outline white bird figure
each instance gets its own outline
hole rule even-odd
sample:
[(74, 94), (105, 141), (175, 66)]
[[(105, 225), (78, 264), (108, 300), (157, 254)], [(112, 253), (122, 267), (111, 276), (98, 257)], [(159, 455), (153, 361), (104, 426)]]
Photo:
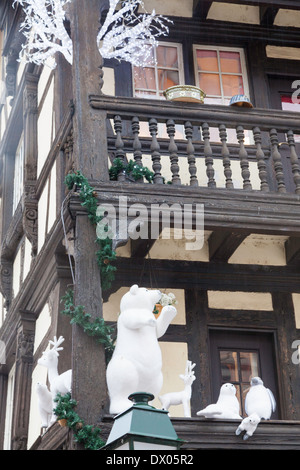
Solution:
[(236, 396), (236, 388), (233, 384), (229, 383), (224, 383), (221, 387), (219, 396), (217, 402), (214, 404), (209, 405), (205, 408), (197, 412), (197, 416), (203, 416), (206, 418), (229, 419), (237, 419), (241, 420), (242, 418), (239, 413), (239, 409), (240, 407), (239, 402)]
[(250, 384), (251, 385), (245, 399), (245, 410), (248, 416), (249, 416), (255, 413), (262, 419), (269, 420), (272, 414), (276, 409), (276, 402), (273, 393), (269, 389), (265, 387), (261, 378), (259, 377), (252, 377)]
[(243, 437), (243, 440), (247, 440), (248, 438), (252, 436), (261, 420), (261, 419), (257, 413), (254, 413), (249, 416), (243, 419), (241, 423), (236, 430), (236, 435), (240, 435), (242, 431), (246, 431)]

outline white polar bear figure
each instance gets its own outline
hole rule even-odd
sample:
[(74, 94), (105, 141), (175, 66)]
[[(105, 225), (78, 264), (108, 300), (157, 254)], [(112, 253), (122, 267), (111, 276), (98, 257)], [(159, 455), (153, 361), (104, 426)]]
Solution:
[(243, 419), (243, 420), (236, 430), (236, 435), (239, 435), (242, 431), (246, 431), (243, 437), (243, 440), (247, 440), (248, 438), (252, 436), (261, 420), (260, 416), (256, 413), (254, 413)]
[(150, 290), (133, 285), (127, 293), (122, 297), (120, 305), (120, 313), (117, 326), (117, 337), (116, 346), (112, 357), (107, 367), (106, 376), (110, 402), (110, 414), (118, 414), (129, 408), (133, 404), (127, 397), (133, 392), (147, 392), (157, 396), (161, 389), (163, 381), (162, 368), (162, 357), (158, 339), (163, 336), (177, 312), (176, 308), (172, 306), (165, 306), (157, 320), (153, 314), (154, 305), (159, 302), (161, 295), (160, 290)]

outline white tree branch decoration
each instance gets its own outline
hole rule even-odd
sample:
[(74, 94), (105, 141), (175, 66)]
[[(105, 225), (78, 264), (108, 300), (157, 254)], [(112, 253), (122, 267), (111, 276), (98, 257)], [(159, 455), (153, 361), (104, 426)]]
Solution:
[[(153, 61), (153, 47), (157, 47), (157, 37), (168, 35), (169, 29), (166, 23), (171, 23), (170, 19), (156, 14), (154, 9), (151, 14), (144, 13), (138, 16), (137, 11), (140, 6), (144, 10), (144, 5), (142, 0), (109, 0), (109, 9), (105, 20), (98, 34), (97, 41), (100, 54), (104, 58), (112, 58), (127, 61), (136, 66), (144, 66)], [(117, 9), (118, 5), (121, 8)]]
[[(144, 66), (154, 61), (152, 48), (157, 46), (157, 37), (168, 35), (169, 31), (167, 23), (173, 23), (168, 18), (156, 14), (154, 9), (151, 14), (145, 13), (143, 0), (109, 0), (109, 9), (105, 20), (97, 36), (97, 46), (102, 57), (108, 59), (112, 58), (127, 61), (136, 66)], [(24, 21), (21, 25), (21, 30), (26, 37), (26, 41), (21, 50), (20, 57), (27, 62), (32, 62), (39, 65), (46, 64), (54, 69), (56, 65), (54, 56), (56, 52), (62, 53), (68, 62), (72, 65), (73, 57), (72, 41), (67, 32), (64, 24), (65, 18), (65, 5), (73, 0), (14, 0), (13, 6), (16, 2), (22, 6), (26, 15)], [(143, 10), (142, 14), (137, 13), (139, 8)]]
[(45, 64), (55, 69), (56, 63), (54, 56), (56, 52), (62, 53), (68, 62), (72, 65), (73, 48), (72, 41), (67, 32), (64, 24), (65, 16), (64, 6), (72, 0), (15, 0), (13, 4), (18, 3), (22, 6), (26, 15), (24, 22), (21, 25), (21, 30), (26, 38), (26, 43), (24, 44), (20, 53), (20, 57), (26, 62), (32, 62), (39, 65)]

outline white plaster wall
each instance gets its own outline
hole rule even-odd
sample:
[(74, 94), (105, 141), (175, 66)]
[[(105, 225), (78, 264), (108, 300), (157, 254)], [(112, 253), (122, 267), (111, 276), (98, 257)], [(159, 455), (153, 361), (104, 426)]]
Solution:
[(41, 74), (39, 79), (38, 86), (38, 106), (39, 106), (47, 85), (49, 79), (52, 72), (53, 71), (49, 68), (50, 67), (44, 66)]
[(51, 325), (51, 315), (50, 308), (48, 303), (46, 303), (38, 317), (36, 321), (35, 329), (34, 348), (34, 354), (37, 349), (39, 345), (40, 345), (48, 330)]
[(32, 246), (30, 242), (26, 236), (25, 240), (24, 259), (24, 263), (23, 280), (25, 280), (30, 270), (32, 257), (31, 254), (32, 250)]
[(29, 449), (39, 437), (41, 433), (41, 421), (39, 412), (38, 407), (38, 403), (36, 391), (36, 385), (39, 381), (39, 383), (47, 384), (47, 368), (37, 365), (33, 371), (32, 376), (32, 381), (30, 403), (30, 413), (29, 418), (28, 437), (27, 448)]
[(5, 131), (9, 116), (10, 116), (11, 110), (12, 108), (10, 104), (11, 98), (12, 97), (8, 97), (5, 99), (5, 103), (2, 109), (1, 114), (1, 140), (3, 136)]
[(260, 16), (259, 7), (254, 6), (242, 5), (237, 1), (237, 4), (231, 4), (219, 2), (214, 2), (211, 7), (208, 13), (207, 18), (208, 19), (223, 21), (243, 23), (252, 24), (260, 24)]
[(272, 297), (270, 293), (244, 292), (214, 291), (208, 291), (208, 302), (209, 308), (218, 309), (250, 310), (269, 311), (273, 311)]
[(5, 423), (4, 432), (4, 437), (3, 450), (11, 450), (11, 439), (12, 421), (13, 415), (14, 397), (15, 375), (15, 363), (9, 372), (8, 379), (7, 391), (6, 406)]
[(55, 135), (54, 122), (53, 109), (54, 87), (54, 81), (52, 80), (48, 91), (46, 96), (40, 113), (38, 119), (38, 176), (47, 158), (53, 139)]
[(293, 47), (279, 46), (267, 45), (266, 48), (266, 53), (267, 57), (272, 58), (284, 59), (291, 60), (300, 60), (300, 48)]
[(48, 189), (48, 181), (47, 181), (40, 197), (38, 204), (38, 212), (39, 216), (38, 231), (38, 250), (39, 252), (44, 243), (45, 239), (46, 222), (47, 214), (46, 207), (47, 209)]
[(103, 85), (102, 90), (103, 94), (108, 95), (115, 96), (115, 72), (113, 68), (105, 67), (103, 67), (103, 74), (104, 72), (103, 81)]
[[(150, 251), (150, 257), (158, 259), (186, 260), (193, 261), (209, 261), (208, 240), (210, 232), (198, 233), (199, 241), (203, 234), (203, 247), (199, 250), (188, 250), (185, 245), (191, 241), (184, 238), (178, 240), (174, 239), (174, 232), (177, 230), (170, 229), (170, 238), (168, 235), (168, 229), (163, 229), (161, 236), (154, 244)], [(161, 238), (165, 236), (169, 238)], [(195, 232), (191, 232), (192, 235)]]
[(49, 200), (49, 206), (48, 223), (47, 228), (48, 226), (48, 234), (51, 229), (56, 219), (57, 212), (56, 195), (56, 160), (51, 171), (50, 183)]
[[(187, 343), (171, 342), (166, 342), (160, 341), (160, 346), (162, 354), (162, 361), (163, 385), (159, 395), (163, 395), (164, 393), (175, 392), (184, 390), (184, 384), (182, 379), (178, 376), (185, 373), (186, 362), (188, 359)], [(184, 416), (182, 405), (170, 406), (169, 413), (171, 417), (182, 417)], [(162, 405), (159, 399), (155, 398), (152, 403), (156, 408), (161, 409)]]
[(269, 236), (254, 234), (252, 234), (246, 238), (227, 262), (237, 264), (247, 264), (270, 265), (282, 266), (286, 265), (285, 244), (287, 237), (283, 236)]
[(0, 329), (2, 325), (5, 318), (4, 300), (4, 298), (2, 294), (0, 292)]
[(18, 87), (20, 83), (25, 69), (26, 63), (24, 59), (25, 58), (22, 58), (19, 65), (17, 73), (16, 82), (16, 83)]
[(193, 0), (163, 0), (165, 1), (159, 0), (144, 0), (145, 10), (150, 13), (154, 8), (156, 14), (160, 14), (170, 16), (188, 17), (192, 17), (193, 11)]
[[(103, 304), (103, 316), (105, 321), (117, 322), (118, 316), (120, 312), (120, 303), (122, 296), (130, 289), (127, 287), (122, 287), (114, 293), (110, 295), (108, 301)], [(183, 289), (177, 289), (167, 288), (165, 289), (160, 289), (164, 293), (174, 293), (178, 302), (176, 306), (177, 310), (177, 316), (173, 319), (172, 324), (185, 324), (185, 297)], [(159, 286), (155, 287), (141, 286), (142, 287), (146, 287), (150, 289), (159, 289)]]
[(21, 248), (19, 248), (15, 257), (13, 265), (13, 297), (16, 297), (19, 291), (20, 287), (21, 266)]
[(296, 328), (300, 328), (300, 294), (296, 293), (293, 293), (292, 296), (294, 307), (295, 320), (296, 324)]
[(299, 28), (300, 26), (300, 11), (291, 10), (285, 9), (280, 9), (277, 14), (275, 18), (274, 23), (275, 26), (292, 27)]
[[(223, 188), (226, 186), (226, 182), (224, 172), (224, 168), (222, 159), (213, 159), (214, 177), (217, 188)], [(231, 159), (231, 163), (232, 179), (235, 189), (243, 189), (243, 181), (241, 171), (240, 161)], [(206, 171), (205, 157), (196, 159), (197, 177), (199, 186), (203, 187), (207, 187), (208, 183), (208, 179)], [(182, 185), (190, 185), (190, 175), (189, 171), (188, 160), (186, 156), (183, 157), (179, 156), (178, 161), (179, 169), (179, 173)], [(260, 190), (260, 181), (258, 171), (257, 163), (249, 160), (250, 179), (253, 190)], [(168, 156), (161, 156), (161, 174), (165, 179), (165, 183), (172, 181), (172, 177), (170, 160)], [(152, 161), (150, 155), (144, 155), (142, 159), (143, 165), (150, 169), (152, 172)], [(132, 155), (128, 155), (128, 159), (132, 159)]]

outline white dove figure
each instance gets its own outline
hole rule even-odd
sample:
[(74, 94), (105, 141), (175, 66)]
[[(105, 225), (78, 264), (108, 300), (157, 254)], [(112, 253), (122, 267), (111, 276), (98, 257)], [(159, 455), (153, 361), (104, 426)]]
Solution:
[(243, 440), (247, 440), (248, 438), (252, 436), (261, 420), (257, 413), (253, 413), (242, 420), (241, 424), (238, 427), (236, 431), (236, 435), (240, 435), (242, 431), (246, 431), (243, 437)]
[(242, 418), (239, 413), (239, 409), (240, 407), (239, 402), (236, 396), (236, 388), (233, 384), (229, 383), (224, 383), (221, 387), (219, 396), (217, 402), (209, 405), (205, 408), (197, 412), (197, 416), (202, 416), (206, 418), (229, 419), (237, 419), (241, 420)]
[(249, 416), (255, 413), (262, 419), (269, 420), (272, 414), (276, 409), (276, 402), (273, 393), (269, 389), (265, 387), (261, 378), (259, 377), (253, 377), (250, 382), (250, 388), (246, 396), (245, 401), (245, 410), (248, 416)]

